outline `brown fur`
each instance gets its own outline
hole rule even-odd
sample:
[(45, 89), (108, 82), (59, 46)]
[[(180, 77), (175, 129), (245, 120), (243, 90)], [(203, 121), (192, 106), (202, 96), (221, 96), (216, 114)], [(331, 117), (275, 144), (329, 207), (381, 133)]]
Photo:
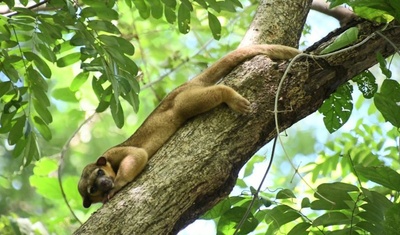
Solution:
[[(250, 102), (228, 86), (214, 84), (239, 64), (248, 59), (261, 54), (266, 55), (272, 59), (289, 59), (301, 52), (296, 49), (279, 45), (253, 45), (240, 48), (230, 53), (218, 61), (199, 75), (175, 89), (171, 92), (149, 116), (133, 135), (124, 142), (108, 150), (94, 163), (90, 164), (84, 168), (78, 187), (79, 191), (83, 198), (83, 204), (87, 209), (92, 203), (101, 202), (105, 202), (108, 200), (125, 185), (133, 180), (144, 168), (148, 160), (176, 131), (188, 119), (199, 114), (206, 112), (220, 104), (225, 103), (233, 110), (240, 113), (246, 113), (250, 112)], [(102, 169), (99, 174), (99, 169)]]

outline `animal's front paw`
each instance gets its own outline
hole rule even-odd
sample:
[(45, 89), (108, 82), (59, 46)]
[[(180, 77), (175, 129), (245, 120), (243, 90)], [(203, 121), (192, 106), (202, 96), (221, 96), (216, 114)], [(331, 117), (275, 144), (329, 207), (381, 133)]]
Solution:
[(229, 107), (235, 111), (241, 113), (248, 113), (251, 111), (251, 107), (250, 104), (251, 104), (248, 100), (243, 97), (239, 95), (234, 96), (236, 97), (232, 97), (231, 101), (228, 104)]

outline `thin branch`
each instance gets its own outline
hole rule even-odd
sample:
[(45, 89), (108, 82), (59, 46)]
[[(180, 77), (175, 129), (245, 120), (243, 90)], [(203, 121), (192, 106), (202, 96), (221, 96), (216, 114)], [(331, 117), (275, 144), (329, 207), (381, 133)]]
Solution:
[[(25, 8), (28, 9), (32, 10), (38, 8), (47, 3), (48, 3), (48, 0), (45, 0), (41, 1), (31, 6)], [(11, 9), (8, 9), (4, 12), (0, 12), (0, 14), (1, 14), (7, 17), (11, 17), (16, 15), (20, 13), (16, 11), (11, 11)]]
[(273, 160), (274, 158), (277, 141), (277, 137), (275, 137), (274, 140), (270, 159), (269, 164), (259, 185), (256, 192), (255, 192), (251, 201), (245, 213), (242, 217), (241, 220), (235, 230), (234, 235), (238, 234), (238, 233), (240, 229), (243, 225), (247, 219), (248, 216), (254, 204), (256, 199), (257, 199), (262, 186), (272, 165)]
[(57, 175), (58, 173), (58, 181), (62, 196), (63, 196), (64, 201), (69, 209), (71, 213), (78, 222), (82, 225), (82, 223), (76, 215), (72, 209), (67, 199), (62, 183), (62, 170), (66, 153), (73, 138), (77, 135), (84, 125), (85, 125), (94, 118), (94, 117), (97, 113), (95, 112), (89, 116), (75, 131), (66, 142), (63, 147), (60, 153), (60, 158), (58, 166)]

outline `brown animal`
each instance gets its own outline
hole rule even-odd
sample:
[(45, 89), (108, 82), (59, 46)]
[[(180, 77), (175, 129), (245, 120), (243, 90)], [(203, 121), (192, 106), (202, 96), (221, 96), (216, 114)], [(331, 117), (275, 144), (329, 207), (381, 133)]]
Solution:
[(253, 45), (240, 48), (230, 53), (218, 61), (199, 75), (175, 89), (169, 94), (149, 116), (133, 135), (124, 142), (108, 150), (94, 163), (87, 165), (83, 170), (78, 187), (80, 193), (83, 198), (83, 205), (86, 209), (93, 203), (100, 202), (104, 203), (129, 182), (133, 181), (138, 174), (142, 171), (148, 160), (183, 124), (189, 118), (208, 111), (222, 103), (226, 103), (231, 109), (239, 113), (250, 113), (250, 102), (228, 86), (220, 84), (216, 85), (217, 82), (239, 64), (248, 59), (261, 54), (266, 55), (272, 59), (284, 60), (289, 59), (300, 53), (297, 49), (280, 45)]

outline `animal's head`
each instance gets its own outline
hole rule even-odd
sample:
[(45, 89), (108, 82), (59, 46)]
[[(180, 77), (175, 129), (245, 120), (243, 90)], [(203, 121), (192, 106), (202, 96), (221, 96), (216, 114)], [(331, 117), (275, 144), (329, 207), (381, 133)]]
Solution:
[(100, 157), (96, 162), (88, 165), (83, 169), (81, 177), (78, 185), (78, 189), (83, 199), (83, 206), (86, 208), (90, 207), (92, 203), (102, 202), (106, 200), (108, 192), (114, 187), (115, 173), (110, 164), (105, 157)]

